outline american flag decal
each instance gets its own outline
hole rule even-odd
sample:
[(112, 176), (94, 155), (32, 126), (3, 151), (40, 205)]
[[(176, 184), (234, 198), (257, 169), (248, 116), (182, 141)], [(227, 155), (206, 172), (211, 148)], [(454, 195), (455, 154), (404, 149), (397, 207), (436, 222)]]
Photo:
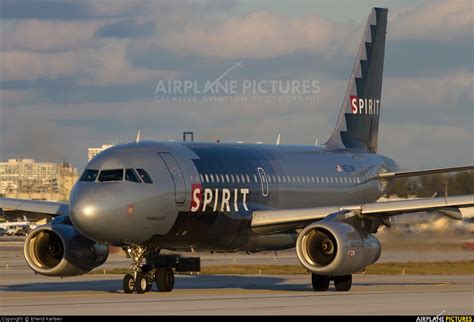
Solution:
[(128, 206), (127, 204), (127, 215), (129, 216), (133, 215), (134, 211), (134, 207), (133, 204), (129, 204)]
[(343, 172), (344, 171), (341, 165), (337, 164), (336, 167), (336, 171), (339, 172)]

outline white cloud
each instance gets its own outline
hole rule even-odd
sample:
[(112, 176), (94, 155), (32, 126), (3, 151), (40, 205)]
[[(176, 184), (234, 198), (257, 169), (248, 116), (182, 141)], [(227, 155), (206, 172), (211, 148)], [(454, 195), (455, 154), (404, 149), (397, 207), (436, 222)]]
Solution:
[(159, 79), (172, 79), (177, 77), (179, 73), (171, 71), (165, 71), (150, 69), (142, 69), (133, 67), (127, 57), (126, 53), (128, 42), (127, 40), (115, 40), (105, 39), (100, 41), (100, 46), (86, 52), (88, 61), (84, 65), (85, 68), (83, 77), (80, 77), (79, 84), (84, 85), (104, 85), (131, 84), (142, 81), (151, 80), (155, 81)]
[(449, 42), (458, 40), (473, 39), (474, 11), (472, 0), (456, 0), (452, 1), (428, 1), (415, 9), (409, 8), (394, 13), (393, 17), (390, 21), (388, 32), (394, 35), (395, 38), (404, 39), (418, 39), (444, 41)]
[(96, 41), (93, 47), (57, 52), (6, 51), (2, 52), (0, 64), (0, 79), (5, 80), (25, 80), (75, 78), (82, 85), (102, 85), (125, 84), (146, 80), (167, 79), (176, 77), (176, 73), (167, 71), (139, 69), (132, 66), (126, 56), (127, 40), (120, 40), (102, 39)]
[(53, 51), (63, 51), (83, 48), (88, 47), (92, 44), (97, 29), (105, 23), (96, 20), (90, 21), (62, 21), (40, 20), (20, 20), (9, 26), (1, 29), (0, 36), (2, 40), (2, 51), (40, 51), (44, 52)]
[(462, 96), (474, 103), (474, 73), (462, 70), (458, 70), (439, 75), (435, 75), (428, 77), (388, 77), (384, 79), (383, 90), (383, 98), (384, 102), (388, 102), (392, 105), (402, 106), (425, 105), (437, 106), (444, 105), (444, 102), (457, 102)]
[(419, 124), (414, 119), (412, 122), (396, 123), (388, 123), (382, 122), (380, 126), (379, 143), (379, 152), (396, 160), (402, 168), (413, 169), (431, 167), (442, 167), (460, 165), (468, 165), (474, 163), (474, 158), (473, 133), (472, 128), (444, 125)]
[(0, 106), (2, 105), (15, 104), (24, 103), (31, 100), (35, 98), (39, 91), (34, 89), (4, 90), (0, 89)]
[(340, 48), (344, 48), (348, 35), (341, 32), (341, 26), (316, 16), (292, 17), (286, 17), (267, 11), (257, 11), (244, 16), (233, 17), (220, 23), (188, 24), (184, 27), (176, 30), (171, 30), (163, 36), (157, 32), (161, 39), (155, 39), (162, 46), (173, 52), (183, 54), (193, 54), (221, 58), (267, 58), (290, 54), (300, 51), (305, 51), (329, 55)]

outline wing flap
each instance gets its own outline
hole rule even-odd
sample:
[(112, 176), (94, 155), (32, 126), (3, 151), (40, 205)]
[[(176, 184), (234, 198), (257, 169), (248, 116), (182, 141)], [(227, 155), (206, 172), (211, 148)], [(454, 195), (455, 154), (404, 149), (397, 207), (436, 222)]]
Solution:
[(69, 207), (68, 204), (69, 203), (38, 200), (32, 200), (9, 198), (0, 198), (0, 208), (4, 209), (25, 211), (46, 214), (55, 216), (60, 215), (68, 214)]

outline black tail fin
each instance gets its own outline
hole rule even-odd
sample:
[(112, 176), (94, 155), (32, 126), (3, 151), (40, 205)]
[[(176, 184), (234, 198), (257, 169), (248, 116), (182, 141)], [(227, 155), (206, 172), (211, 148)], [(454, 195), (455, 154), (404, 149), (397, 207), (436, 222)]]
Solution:
[(369, 16), (368, 20), (345, 95), (343, 103), (336, 126), (331, 136), (325, 145), (330, 148), (350, 148), (359, 149), (376, 153), (377, 149), (378, 133), (381, 99), (384, 55), (388, 9), (380, 8), (373, 8)]

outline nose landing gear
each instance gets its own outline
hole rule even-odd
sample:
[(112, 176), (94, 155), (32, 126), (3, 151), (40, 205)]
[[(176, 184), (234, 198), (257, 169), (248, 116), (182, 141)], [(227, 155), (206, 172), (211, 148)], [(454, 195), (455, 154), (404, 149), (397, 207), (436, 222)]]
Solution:
[[(131, 293), (135, 292), (141, 294), (151, 291), (153, 283), (156, 283), (159, 292), (172, 292), (175, 280), (175, 272), (193, 274), (200, 272), (200, 257), (182, 257), (178, 255), (160, 255), (160, 248), (148, 248), (143, 246), (131, 245), (123, 248), (128, 258), (131, 258), (132, 262), (131, 269), (133, 273), (124, 275), (123, 284), (123, 289), (125, 293)], [(147, 263), (142, 265), (144, 257)]]
[(124, 249), (128, 257), (132, 259), (131, 270), (132, 268), (132, 274), (125, 274), (123, 281), (123, 289), (125, 293), (133, 293), (134, 291), (139, 294), (142, 294), (150, 291), (152, 287), (153, 282), (156, 282), (159, 291), (165, 292), (169, 292), (173, 289), (174, 283), (174, 270), (170, 267), (163, 267), (155, 269), (152, 268), (148, 265), (142, 265), (143, 259), (147, 254), (148, 256), (150, 252), (146, 247), (138, 246), (129, 246)]

